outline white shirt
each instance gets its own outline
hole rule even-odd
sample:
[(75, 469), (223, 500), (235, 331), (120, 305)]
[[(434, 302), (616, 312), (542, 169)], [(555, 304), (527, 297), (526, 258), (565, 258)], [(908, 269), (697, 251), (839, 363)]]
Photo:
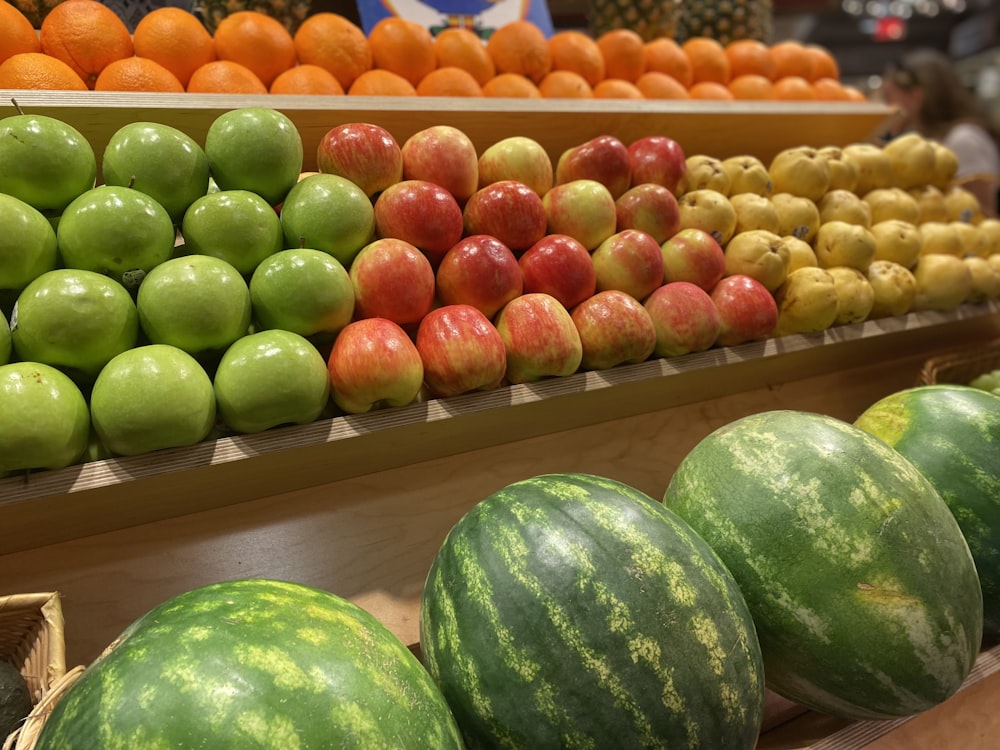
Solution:
[(954, 152), (959, 163), (956, 178), (960, 179), (972, 175), (989, 175), (1000, 180), (1000, 154), (992, 137), (979, 126), (969, 123), (961, 123), (954, 126), (943, 139), (942, 143)]

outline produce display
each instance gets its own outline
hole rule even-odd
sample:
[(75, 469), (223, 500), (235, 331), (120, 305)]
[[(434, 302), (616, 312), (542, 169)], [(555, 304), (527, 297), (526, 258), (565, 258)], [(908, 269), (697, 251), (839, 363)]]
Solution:
[[(960, 688), (979, 651), (983, 629), (983, 596), (973, 559), (959, 525), (929, 479), (899, 453), (862, 430), (839, 420), (807, 412), (770, 411), (744, 417), (720, 428), (703, 439), (684, 457), (665, 490), (664, 504), (686, 521), (717, 553), (742, 590), (759, 636), (767, 684), (777, 693), (815, 710), (852, 719), (883, 719), (916, 714), (945, 700)], [(948, 423), (960, 423), (961, 417), (949, 413)]]
[(131, 624), (56, 704), (35, 745), (38, 750), (142, 747), (299, 749), (392, 747), (416, 750), (463, 748), (458, 730), (447, 704), (416, 657), (375, 618), (357, 606), (330, 593), (295, 583), (263, 579), (248, 579), (208, 585), (171, 598)]
[[(615, 0), (595, 3), (595, 33), (562, 28), (548, 37), (530, 21), (513, 21), (487, 33), (461, 26), (432, 32), (419, 23), (394, 16), (381, 20), (367, 33), (347, 18), (332, 12), (318, 12), (283, 23), (269, 14), (231, 2), (205, 5), (203, 19), (180, 7), (155, 8), (143, 16), (132, 33), (114, 11), (95, 0), (64, 1), (33, 22), (12, 5), (0, 0), (0, 89), (30, 89), (258, 94), (644, 99), (718, 99), (853, 102), (866, 100), (862, 92), (841, 82), (836, 59), (823, 47), (795, 42), (768, 43), (769, 3), (745, 2), (728, 14), (690, 3), (677, 27), (638, 28), (636, 24), (605, 26), (622, 9)], [(281, 11), (294, 10), (284, 2)]]
[(951, 183), (955, 155), (931, 141), (908, 135), (889, 146), (793, 147), (779, 152), (768, 165), (752, 155), (727, 158), (688, 153), (668, 135), (645, 136), (628, 143), (602, 134), (553, 156), (527, 137), (507, 137), (477, 152), (468, 135), (453, 126), (429, 126), (398, 143), (389, 131), (370, 123), (335, 124), (318, 143), (315, 172), (303, 172), (303, 142), (292, 120), (275, 109), (247, 107), (225, 111), (212, 122), (202, 144), (175, 128), (152, 122), (129, 123), (111, 136), (100, 159), (79, 131), (51, 117), (18, 112), (0, 120), (0, 215), (10, 230), (0, 241), (0, 405), (0, 473), (52, 468), (111, 455), (132, 455), (232, 435), (611, 367), (922, 310), (943, 310), (1000, 296), (1000, 221), (983, 217), (970, 193)]
[(754, 748), (763, 712), (763, 669), (754, 626), (737, 585), (716, 555), (685, 523), (647, 496), (623, 484), (593, 475), (544, 475), (512, 484), (477, 504), (448, 534), (429, 572), (421, 607), (421, 646), (425, 662), (452, 707), (469, 748), (586, 747), (655, 748), (689, 747)]

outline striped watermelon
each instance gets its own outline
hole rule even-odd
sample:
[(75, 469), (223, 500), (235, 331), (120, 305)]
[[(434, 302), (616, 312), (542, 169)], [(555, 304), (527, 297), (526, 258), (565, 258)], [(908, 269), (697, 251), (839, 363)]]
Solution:
[(957, 690), (977, 657), (982, 632), (982, 598), (976, 571), (967, 544), (945, 503), (913, 465), (882, 442), (847, 422), (800, 411), (770, 411), (735, 420), (702, 439), (681, 461), (665, 492), (665, 503), (692, 526), (714, 548), (738, 582), (752, 614), (760, 640), (768, 686), (781, 695), (815, 710), (854, 719), (876, 719), (912, 715), (943, 701)]
[(36, 750), (326, 750), (333, 748), (461, 749), (459, 733), (445, 701), (416, 657), (369, 613), (332, 594), (295, 583), (256, 579), (212, 584), (180, 595), (164, 603), (133, 623), (98, 660), (89, 666), (58, 703), (39, 736)]
[(629, 748), (753, 748), (758, 734), (763, 710), (763, 676), (758, 643), (743, 599), (734, 581), (710, 549), (679, 519), (645, 494), (613, 480), (584, 474), (543, 475), (507, 486), (472, 508), (451, 530), (432, 564), (422, 600), (420, 628), (424, 661), (449, 702), (470, 749)]
[(959, 385), (930, 385), (916, 387), (892, 394), (872, 405), (857, 419), (856, 425), (886, 442), (913, 463), (934, 486), (952, 511), (968, 542), (982, 584), (984, 607), (984, 633), (991, 638), (1000, 637), (1000, 397), (983, 390)]

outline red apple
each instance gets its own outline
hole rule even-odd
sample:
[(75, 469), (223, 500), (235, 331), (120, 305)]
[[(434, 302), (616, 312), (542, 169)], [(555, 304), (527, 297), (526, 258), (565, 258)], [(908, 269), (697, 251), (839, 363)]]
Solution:
[(616, 199), (617, 232), (627, 229), (637, 229), (647, 233), (658, 243), (663, 243), (680, 230), (680, 214), (676, 198), (666, 187), (653, 183), (641, 183), (630, 188)]
[(385, 406), (404, 406), (414, 401), (422, 387), (424, 374), (422, 361), (415, 345), (399, 325), (383, 318), (369, 318), (349, 323), (337, 336), (327, 360), (333, 401), (342, 411), (353, 414), (363, 413)]
[(581, 368), (592, 370), (608, 369), (624, 363), (638, 363), (646, 360), (653, 353), (656, 342), (656, 332), (653, 320), (642, 304), (629, 294), (616, 290), (601, 291), (578, 305), (572, 311), (571, 316), (580, 336), (582, 348)]
[(405, 240), (423, 251), (435, 266), (449, 249), (462, 238), (463, 230), (462, 209), (451, 193), (443, 187), (424, 180), (405, 180), (387, 187), (377, 198), (374, 205), (375, 229), (380, 238), (395, 238)]
[(568, 310), (594, 294), (596, 290), (596, 274), (594, 264), (587, 249), (572, 237), (556, 234), (543, 237), (524, 253), (518, 261), (523, 279), (523, 293), (544, 293), (556, 298)]
[(529, 293), (512, 300), (497, 314), (496, 327), (504, 342), (507, 358), (507, 381), (517, 384), (536, 381), (548, 377), (569, 376), (576, 372), (582, 360), (582, 345), (579, 334), (569, 312), (560, 302), (550, 295), (542, 293)]
[(554, 172), (551, 159), (545, 149), (536, 140), (523, 136), (512, 136), (496, 142), (485, 149), (479, 157), (479, 187), (506, 180), (515, 180), (527, 185), (540, 196), (553, 186)]
[(741, 343), (765, 339), (772, 335), (778, 320), (778, 307), (774, 298), (764, 285), (749, 276), (738, 274), (721, 279), (709, 294), (719, 314), (720, 330), (717, 342), (720, 346), (733, 346)]
[(615, 201), (608, 189), (602, 183), (588, 179), (580, 179), (556, 185), (541, 198), (547, 218), (547, 230), (549, 234), (564, 234), (574, 237), (590, 251), (617, 231), (617, 215)]
[(634, 229), (627, 229), (616, 233), (604, 241), (593, 251), (591, 258), (596, 274), (596, 287), (598, 291), (619, 290), (631, 295), (635, 300), (642, 300), (663, 283), (663, 264), (660, 244), (647, 233)]
[(429, 181), (447, 189), (459, 204), (463, 204), (478, 189), (479, 181), (477, 151), (471, 139), (460, 129), (447, 125), (437, 125), (420, 130), (409, 137), (402, 145), (403, 179)]
[(523, 279), (518, 260), (507, 246), (495, 237), (483, 233), (463, 238), (446, 253), (436, 272), (437, 295), (444, 305), (468, 304), (474, 307), (490, 319), (508, 302), (523, 292)]
[(448, 397), (476, 390), (492, 389), (500, 385), (506, 370), (506, 351), (503, 340), (494, 325), (475, 307), (459, 304), (440, 307), (428, 313), (421, 322), (416, 335), (416, 346), (423, 362), (424, 382), (431, 394), (436, 397)]
[(396, 238), (381, 238), (364, 247), (355, 258), (349, 270), (355, 296), (355, 319), (382, 317), (400, 325), (418, 323), (433, 306), (435, 290), (435, 274), (426, 256), (410, 243)]
[(706, 350), (716, 342), (720, 329), (719, 314), (708, 292), (696, 285), (685, 281), (677, 281), (662, 285), (645, 300), (644, 306), (654, 322), (656, 343), (654, 353), (659, 357), (677, 356)]
[(524, 251), (544, 236), (546, 232), (546, 212), (540, 196), (524, 183), (514, 180), (502, 180), (483, 187), (470, 197), (464, 208), (464, 230), (466, 235), (487, 234), (496, 237), (517, 255)]
[(594, 180), (604, 185), (615, 199), (625, 192), (632, 183), (630, 158), (628, 149), (621, 140), (611, 135), (601, 135), (563, 151), (556, 164), (555, 179), (557, 184), (583, 179)]
[(725, 273), (725, 255), (721, 246), (711, 234), (699, 228), (685, 228), (676, 233), (661, 245), (661, 253), (664, 282), (686, 281), (695, 284), (707, 292), (712, 290)]
[(346, 123), (332, 128), (323, 136), (317, 147), (317, 164), (319, 171), (342, 176), (358, 185), (369, 197), (402, 180), (403, 166), (400, 146), (387, 130), (377, 125), (366, 123)]
[(666, 136), (652, 135), (635, 140), (628, 147), (631, 168), (632, 184), (652, 183), (662, 185), (676, 195), (679, 190), (686, 172), (686, 155), (678, 142)]

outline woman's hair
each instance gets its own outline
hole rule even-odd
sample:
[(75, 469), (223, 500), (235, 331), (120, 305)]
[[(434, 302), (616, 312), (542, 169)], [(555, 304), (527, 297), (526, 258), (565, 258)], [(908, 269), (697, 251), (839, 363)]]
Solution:
[(960, 122), (972, 122), (993, 133), (990, 120), (975, 94), (963, 81), (948, 56), (936, 49), (915, 49), (888, 66), (884, 76), (903, 90), (922, 89), (924, 95), (920, 111), (916, 113), (922, 128), (929, 137), (942, 138), (952, 126)]

